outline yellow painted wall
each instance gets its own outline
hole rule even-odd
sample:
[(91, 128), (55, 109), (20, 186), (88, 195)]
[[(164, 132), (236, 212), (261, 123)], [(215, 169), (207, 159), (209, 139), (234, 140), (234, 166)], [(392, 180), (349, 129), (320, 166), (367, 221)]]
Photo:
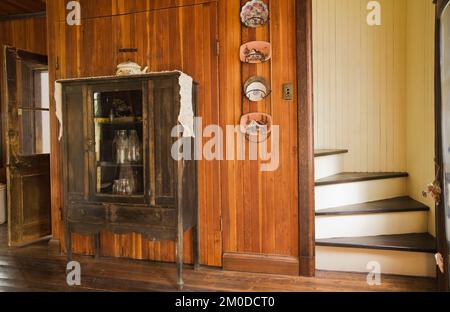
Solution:
[(316, 148), (342, 148), (350, 150), (345, 160), (345, 171), (407, 171), (410, 175), (408, 182), (408, 191), (410, 196), (429, 205), (432, 209), (429, 220), (429, 231), (434, 234), (434, 202), (424, 199), (421, 194), (427, 184), (434, 179), (434, 62), (434, 6), (431, 0), (380, 0), (382, 11), (382, 26), (370, 27), (366, 21), (368, 11), (366, 7), (369, 0), (313, 0), (315, 123)]
[(424, 200), (421, 194), (427, 184), (434, 180), (434, 63), (434, 6), (430, 0), (407, 0), (407, 75), (406, 79), (407, 83), (407, 122), (407, 170), (410, 175), (408, 182), (408, 189), (410, 196), (417, 200), (427, 203), (432, 209), (429, 220), (429, 232), (435, 234), (434, 202), (430, 199)]
[(406, 41), (406, 0), (381, 0), (382, 12), (382, 26), (368, 26), (367, 21), (367, 0), (313, 0), (314, 18), (313, 22), (314, 38), (315, 130), (316, 148), (344, 148), (349, 150), (345, 163), (345, 171), (406, 171), (406, 130), (405, 121), (406, 109), (405, 105)]

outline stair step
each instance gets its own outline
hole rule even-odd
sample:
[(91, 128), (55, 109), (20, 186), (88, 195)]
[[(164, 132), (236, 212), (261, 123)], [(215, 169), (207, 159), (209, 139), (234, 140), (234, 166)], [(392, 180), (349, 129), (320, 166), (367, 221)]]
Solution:
[(322, 157), (336, 155), (344, 154), (348, 153), (348, 150), (336, 149), (318, 149), (316, 150), (315, 151), (315, 157)]
[(398, 178), (364, 181), (349, 183), (322, 185), (315, 188), (316, 211), (324, 209), (353, 205), (401, 197), (408, 196), (406, 181), (406, 178), (402, 177)]
[(314, 161), (315, 167), (315, 180), (317, 180), (325, 178), (344, 172), (344, 159), (345, 155), (341, 153), (333, 152), (335, 150), (320, 150), (321, 152), (316, 151), (316, 155), (321, 155), (315, 157)]
[(408, 177), (410, 175), (407, 173), (392, 172), (376, 173), (352, 173), (346, 172), (331, 176), (326, 178), (320, 179), (316, 181), (316, 186), (321, 186), (341, 184), (359, 182), (398, 178)]
[(316, 236), (317, 240), (322, 239), (360, 237), (388, 235), (396, 235), (412, 233), (423, 233), (428, 231), (428, 212), (424, 211), (416, 211), (412, 212), (406, 212), (371, 214), (325, 216), (317, 217), (315, 221), (316, 229)]
[(397, 198), (364, 203), (360, 204), (337, 207), (333, 208), (323, 209), (316, 212), (316, 216), (347, 216), (351, 215), (372, 214), (390, 213), (403, 212), (411, 212), (428, 211), (431, 209), (423, 204), (408, 197), (401, 197)]
[(373, 270), (373, 263), (380, 264), (381, 274), (388, 274), (410, 276), (416, 276), (434, 278), (436, 277), (436, 263), (434, 254), (422, 252), (408, 252), (392, 250), (382, 250), (358, 248), (332, 247), (322, 246), (316, 246), (316, 266), (317, 270), (327, 271), (350, 272), (357, 272), (367, 274)]
[(380, 250), (385, 250), (430, 253), (435, 253), (437, 248), (436, 245), (436, 239), (428, 233), (421, 233), (419, 234), (386, 235), (380, 236), (354, 237), (350, 238), (341, 238), (321, 239), (316, 241), (317, 246), (335, 247), (356, 248)]

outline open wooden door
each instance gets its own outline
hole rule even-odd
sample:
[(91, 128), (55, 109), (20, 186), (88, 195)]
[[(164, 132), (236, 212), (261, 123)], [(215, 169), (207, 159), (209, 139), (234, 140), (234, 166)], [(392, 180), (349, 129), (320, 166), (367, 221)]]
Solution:
[(445, 291), (449, 291), (450, 287), (449, 271), (450, 263), (450, 162), (450, 125), (449, 121), (450, 117), (450, 0), (438, 0), (436, 3), (436, 69), (435, 73), (436, 77), (435, 100), (436, 107), (435, 111), (436, 121), (436, 142), (437, 180), (442, 191), (440, 199), (436, 206), (436, 227), (438, 254), (442, 259), (443, 263), (439, 263), (437, 272), (438, 284), (440, 290)]
[(50, 132), (48, 80), (48, 62), (46, 56), (38, 55), (5, 46), (5, 90), (7, 142), (7, 177), (8, 199), (8, 229), (10, 246), (23, 246), (49, 237), (51, 232), (50, 183)]

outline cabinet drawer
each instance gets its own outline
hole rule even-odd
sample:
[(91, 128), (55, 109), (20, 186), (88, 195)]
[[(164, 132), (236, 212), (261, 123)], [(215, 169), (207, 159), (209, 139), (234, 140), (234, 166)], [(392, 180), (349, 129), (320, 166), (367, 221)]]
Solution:
[(121, 207), (110, 208), (110, 222), (114, 224), (129, 224), (147, 226), (151, 225), (156, 226), (176, 227), (177, 222), (177, 218), (176, 209), (147, 208)]
[(72, 221), (98, 223), (105, 223), (107, 219), (107, 211), (104, 207), (98, 206), (82, 205), (84, 206), (74, 206), (69, 209), (69, 219)]

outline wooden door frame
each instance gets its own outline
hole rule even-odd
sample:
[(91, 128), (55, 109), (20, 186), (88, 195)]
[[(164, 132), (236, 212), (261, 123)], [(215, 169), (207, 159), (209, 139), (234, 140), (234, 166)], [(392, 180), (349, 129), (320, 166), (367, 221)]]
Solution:
[(299, 255), (300, 275), (310, 277), (315, 275), (316, 264), (315, 263), (315, 202), (314, 157), (314, 131), (313, 86), (312, 17), (312, 0), (296, 0), (296, 25), (297, 47), (297, 82), (298, 104), (298, 139), (299, 161), (298, 173), (299, 181)]
[[(22, 230), (24, 215), (23, 211), (13, 213), (12, 199), (14, 198), (11, 185), (17, 185), (12, 181), (18, 179), (12, 172), (20, 170), (20, 178), (35, 176), (41, 176), (40, 170), (25, 173), (22, 171), (25, 166), (27, 170), (39, 168), (44, 163), (47, 170), (50, 154), (32, 155), (33, 159), (29, 156), (21, 155), (20, 146), (20, 125), (11, 127), (11, 123), (20, 123), (20, 117), (11, 110), (20, 109), (20, 102), (17, 93), (20, 90), (18, 86), (19, 80), (26, 76), (23, 72), (25, 67), (28, 76), (31, 80), (31, 73), (36, 70), (48, 70), (48, 56), (35, 53), (20, 49), (7, 45), (3, 45), (3, 56), (4, 61), (2, 86), (3, 90), (3, 99), (2, 116), (5, 122), (4, 126), (5, 136), (6, 174), (7, 181), (8, 239), (9, 246), (14, 247), (23, 247), (38, 242), (49, 239), (51, 235), (47, 235), (40, 230), (35, 231), (36, 237), (28, 238), (24, 240)], [(17, 67), (19, 61), (23, 62), (20, 71)], [(21, 191), (21, 195), (23, 191), (23, 180), (20, 181)], [(19, 234), (15, 231), (18, 223)], [(51, 215), (49, 223), (51, 229)], [(20, 81), (21, 86), (24, 86), (21, 80)], [(22, 194), (19, 199), (22, 200)], [(32, 89), (34, 86), (29, 85)], [(38, 223), (41, 225), (46, 223)]]
[[(441, 61), (441, 15), (448, 4), (450, 0), (432, 0), (436, 5), (435, 45), (435, 134), (436, 175), (442, 190), (444, 190), (443, 156), (442, 135), (442, 124), (441, 120), (442, 116)], [(438, 250), (443, 256), (445, 260), (445, 272), (443, 275), (438, 269), (437, 273), (437, 277), (439, 289), (443, 291), (449, 291), (449, 282), (448, 265), (449, 261), (448, 257), (449, 253), (449, 249), (446, 232), (446, 215), (445, 206), (440, 203), (445, 203), (445, 195), (442, 191), (440, 201), (441, 202), (436, 204), (436, 224), (437, 246)]]

